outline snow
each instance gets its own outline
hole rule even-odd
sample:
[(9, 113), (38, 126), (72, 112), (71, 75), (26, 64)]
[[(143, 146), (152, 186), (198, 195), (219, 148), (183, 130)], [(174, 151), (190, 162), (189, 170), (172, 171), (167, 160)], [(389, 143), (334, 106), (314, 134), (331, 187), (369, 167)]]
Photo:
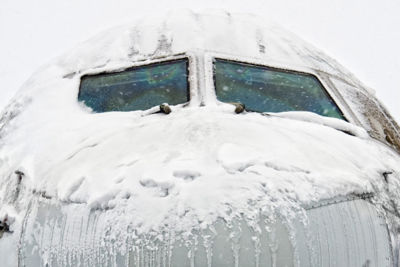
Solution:
[(310, 112), (304, 112), (299, 111), (295, 112), (286, 112), (266, 114), (270, 116), (274, 116), (278, 117), (287, 118), (304, 121), (306, 122), (310, 122), (326, 126), (348, 133), (361, 138), (365, 138), (369, 137), (367, 131), (362, 128), (338, 119), (320, 116), (314, 113)]
[[(247, 112), (235, 115), (234, 106), (217, 102), (207, 85), (199, 90), (204, 98), (202, 107), (198, 98), (189, 106), (173, 106), (170, 115), (155, 113), (157, 107), (147, 111), (95, 113), (77, 101), (80, 78), (84, 74), (118, 70), (132, 66), (136, 62), (145, 63), (148, 57), (172, 56), (188, 51), (199, 58), (204, 51), (254, 58), (292, 69), (314, 69), (340, 77), (348, 83), (362, 88), (361, 84), (348, 72), (322, 54), (289, 33), (285, 33), (276, 26), (265, 25), (260, 19), (226, 14), (195, 14), (188, 12), (178, 16), (172, 12), (164, 18), (150, 18), (125, 26), (111, 29), (84, 43), (40, 70), (26, 82), (0, 118), (0, 206), (17, 205), (16, 210), (11, 212), (20, 226), (31, 199), (38, 195), (58, 200), (65, 204), (87, 204), (91, 210), (113, 210), (114, 222), (122, 225), (128, 220), (137, 233), (161, 232), (173, 224), (176, 231), (188, 232), (198, 227), (205, 229), (220, 217), (228, 221), (243, 216), (250, 219), (260, 212), (269, 217), (279, 214), (285, 218), (290, 218), (303, 211), (307, 204), (350, 194), (375, 193), (379, 198), (379, 205), (397, 208), (400, 203), (400, 158), (397, 152), (369, 136), (363, 128), (340, 120), (303, 112), (289, 112), (277, 114), (262, 114)], [(23, 173), (21, 194), (12, 204), (5, 193), (15, 185), (9, 182), (16, 170)], [(389, 171), (393, 180), (388, 188), (383, 175)], [(265, 51), (260, 50), (260, 44), (265, 45)], [(208, 74), (199, 72), (203, 79)], [(8, 212), (3, 209), (0, 214)]]

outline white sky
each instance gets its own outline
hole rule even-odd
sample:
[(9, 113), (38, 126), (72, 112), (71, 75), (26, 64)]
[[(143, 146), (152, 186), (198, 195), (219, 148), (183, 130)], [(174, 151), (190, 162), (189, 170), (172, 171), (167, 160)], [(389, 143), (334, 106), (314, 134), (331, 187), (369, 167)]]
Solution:
[(217, 0), (171, 0), (167, 1), (157, 0), (131, 1), (118, 0), (42, 0), (38, 1), (22, 0), (0, 0), (0, 107), (1, 109), (24, 81), (41, 65), (61, 54), (100, 31), (115, 25), (121, 24), (154, 11), (158, 12), (174, 8), (189, 8), (196, 10), (211, 8), (221, 8), (233, 12), (253, 13), (271, 18), (321, 49), (336, 59), (351, 71), (366, 84), (376, 90), (378, 96), (396, 119), (400, 123), (400, 1), (396, 0), (278, 0), (243, 0), (239, 1)]

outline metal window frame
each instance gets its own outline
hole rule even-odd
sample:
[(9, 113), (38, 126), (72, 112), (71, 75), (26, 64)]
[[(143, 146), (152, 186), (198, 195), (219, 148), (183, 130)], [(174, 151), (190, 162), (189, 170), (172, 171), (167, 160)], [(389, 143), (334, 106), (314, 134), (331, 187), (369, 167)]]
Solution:
[[(218, 101), (216, 94), (216, 91), (214, 79), (214, 61), (219, 59), (220, 60), (231, 61), (235, 63), (246, 64), (252, 66), (268, 68), (274, 70), (292, 73), (297, 73), (305, 75), (311, 75), (318, 80), (327, 94), (336, 105), (347, 122), (360, 126), (359, 120), (355, 116), (338, 92), (335, 87), (330, 86), (320, 74), (317, 70), (308, 67), (300, 66), (294, 64), (289, 66), (290, 65), (281, 62), (269, 61), (264, 59), (245, 57), (215, 52), (209, 52), (204, 54), (204, 58), (206, 69), (205, 73), (206, 85), (206, 90), (210, 92), (210, 97), (207, 99), (210, 104), (219, 105), (223, 102)], [(214, 102), (209, 98), (215, 98)]]
[[(80, 73), (79, 78), (79, 83), (77, 95), (77, 99), (79, 99), (81, 92), (81, 88), (82, 80), (86, 77), (91, 76), (110, 75), (123, 72), (137, 69), (143, 67), (161, 64), (166, 64), (181, 60), (187, 60), (187, 66), (186, 70), (187, 76), (187, 102), (180, 103), (185, 106), (188, 105), (192, 105), (199, 102), (198, 85), (198, 76), (197, 74), (198, 70), (196, 67), (198, 59), (193, 54), (189, 53), (181, 53), (169, 56), (157, 57), (151, 57), (144, 60), (140, 60), (126, 64), (119, 68), (114, 68), (116, 67), (106, 65), (100, 68), (92, 69)], [(142, 111), (140, 110), (133, 110), (136, 111)], [(130, 110), (125, 112), (131, 112)]]

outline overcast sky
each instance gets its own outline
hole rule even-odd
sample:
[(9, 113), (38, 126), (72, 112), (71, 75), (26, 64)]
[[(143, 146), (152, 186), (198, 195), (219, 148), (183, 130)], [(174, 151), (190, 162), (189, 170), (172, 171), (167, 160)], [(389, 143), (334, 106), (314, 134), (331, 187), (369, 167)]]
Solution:
[(0, 107), (1, 109), (24, 81), (41, 65), (72, 48), (79, 42), (87, 39), (101, 30), (130, 21), (156, 10), (158, 12), (175, 8), (189, 8), (195, 11), (210, 8), (221, 8), (233, 12), (253, 13), (270, 18), (323, 50), (344, 65), (366, 84), (376, 90), (378, 96), (396, 119), (400, 123), (400, 0), (279, 0), (243, 0), (239, 1), (217, 0), (194, 1), (190, 0), (174, 0), (164, 1), (146, 0), (142, 1), (134, 0), (125, 1), (109, 0), (44, 0), (38, 1), (24, 0), (0, 0)]

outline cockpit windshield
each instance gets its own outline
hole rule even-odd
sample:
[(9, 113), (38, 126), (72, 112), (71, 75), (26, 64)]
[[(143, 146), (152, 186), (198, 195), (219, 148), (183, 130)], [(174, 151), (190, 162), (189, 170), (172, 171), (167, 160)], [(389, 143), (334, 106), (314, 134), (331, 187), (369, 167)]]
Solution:
[(216, 59), (214, 63), (214, 78), (216, 94), (219, 101), (226, 102), (234, 102), (244, 104), (247, 110), (261, 112), (310, 111), (325, 116), (337, 118), (345, 120), (344, 116), (325, 90), (317, 78), (313, 75), (295, 72), (279, 70), (261, 66), (252, 65), (224, 60)]
[(106, 73), (95, 75), (82, 76), (78, 100), (83, 102), (95, 112), (120, 111), (124, 111), (145, 110), (163, 103), (167, 103), (173, 105), (184, 103), (189, 101), (188, 64), (188, 59), (178, 59), (180, 60), (171, 61), (136, 67), (117, 73)]

